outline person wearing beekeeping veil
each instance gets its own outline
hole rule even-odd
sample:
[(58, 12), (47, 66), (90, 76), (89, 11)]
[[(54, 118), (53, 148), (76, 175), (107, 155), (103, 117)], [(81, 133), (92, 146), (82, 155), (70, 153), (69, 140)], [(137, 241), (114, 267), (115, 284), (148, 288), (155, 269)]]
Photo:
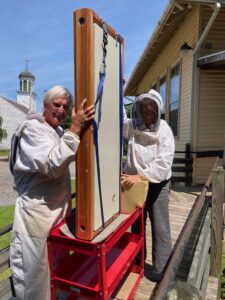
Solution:
[[(138, 181), (144, 180), (148, 180), (149, 184), (149, 188), (144, 211), (145, 215), (145, 225), (148, 216), (150, 218), (152, 230), (152, 281), (160, 281), (167, 262), (172, 250), (168, 207), (170, 179), (172, 174), (171, 169), (174, 156), (175, 146), (173, 134), (171, 129), (165, 120), (161, 119), (161, 115), (163, 108), (163, 104), (161, 96), (157, 91), (151, 89), (148, 93), (142, 94), (135, 99), (132, 109), (132, 119), (128, 119), (124, 109), (123, 126), (123, 135), (128, 141), (127, 163), (125, 169), (125, 173), (122, 177), (122, 186), (128, 188)], [(147, 258), (146, 243), (145, 244), (145, 259)], [(135, 223), (132, 229), (135, 232), (137, 225)]]

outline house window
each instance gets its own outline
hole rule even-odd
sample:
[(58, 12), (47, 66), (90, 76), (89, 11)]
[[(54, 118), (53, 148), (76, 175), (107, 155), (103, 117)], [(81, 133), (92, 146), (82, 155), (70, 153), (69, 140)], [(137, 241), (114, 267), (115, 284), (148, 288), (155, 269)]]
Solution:
[(31, 92), (32, 90), (32, 82), (30, 81), (28, 81), (28, 91)]
[(169, 122), (170, 126), (173, 132), (174, 136), (177, 136), (178, 134), (178, 114), (179, 110), (180, 92), (180, 65), (178, 64), (171, 70), (170, 89), (170, 103)]
[(23, 82), (23, 91), (27, 91), (27, 81), (25, 79)]
[(159, 85), (159, 92), (162, 98), (163, 104), (163, 110), (161, 116), (162, 119), (165, 119), (166, 103), (166, 76), (165, 76), (160, 80)]

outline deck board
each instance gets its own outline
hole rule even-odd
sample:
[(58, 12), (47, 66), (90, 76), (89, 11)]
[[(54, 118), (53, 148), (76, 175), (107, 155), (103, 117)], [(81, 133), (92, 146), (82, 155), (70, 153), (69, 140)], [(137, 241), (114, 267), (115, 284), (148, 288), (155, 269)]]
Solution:
[[(200, 190), (194, 190), (194, 193), (191, 189), (186, 192), (182, 192), (173, 190), (171, 190), (170, 196), (169, 207), (170, 221), (172, 242), (173, 246), (176, 242), (179, 235), (184, 225), (188, 215), (198, 194), (199, 194)], [(134, 299), (137, 300), (148, 300), (153, 291), (155, 287), (155, 283), (150, 281), (149, 279), (144, 276), (139, 285), (135, 294)], [(150, 222), (148, 220), (146, 229), (147, 235), (146, 239), (147, 243), (147, 264), (152, 264), (151, 252), (152, 246)]]

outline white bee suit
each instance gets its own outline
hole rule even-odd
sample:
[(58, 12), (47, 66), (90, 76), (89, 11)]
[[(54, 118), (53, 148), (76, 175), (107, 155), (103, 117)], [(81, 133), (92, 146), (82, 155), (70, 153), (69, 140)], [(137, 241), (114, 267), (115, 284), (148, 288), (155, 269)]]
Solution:
[(48, 236), (50, 229), (61, 221), (71, 210), (70, 204), (71, 194), (69, 164), (75, 160), (75, 156), (79, 143), (79, 137), (69, 131), (63, 134), (63, 130), (59, 127), (55, 130), (45, 122), (42, 116), (38, 114), (28, 115), (28, 119), (22, 125), (17, 133), (20, 137), (17, 156), (13, 170), (15, 185), (18, 195), (15, 210), (13, 230), (13, 240), (11, 245), (10, 256), (11, 266), (13, 273), (13, 278), (17, 299), (30, 300), (44, 300), (50, 299), (49, 271), (46, 240)]
[[(151, 89), (148, 93), (144, 94), (136, 98), (132, 110), (132, 119), (127, 119), (125, 109), (123, 120), (124, 126), (123, 131), (124, 137), (128, 139), (127, 162), (125, 172), (131, 175), (139, 174), (142, 177), (146, 178), (149, 182), (149, 191), (147, 197), (144, 211), (145, 225), (148, 216), (151, 220), (152, 234), (152, 261), (155, 271), (160, 275), (163, 271), (169, 256), (172, 250), (168, 205), (169, 199), (169, 180), (172, 174), (171, 169), (174, 155), (175, 147), (174, 139), (172, 131), (168, 124), (160, 118), (163, 107), (162, 99), (159, 93)], [(158, 107), (158, 117), (155, 124), (147, 125), (142, 116), (142, 112), (143, 102), (148, 104), (149, 100), (154, 100)], [(132, 232), (137, 232), (138, 224), (132, 225)], [(147, 257), (147, 249), (145, 244), (145, 260)]]
[[(159, 183), (170, 178), (172, 174), (171, 171), (175, 148), (174, 137), (171, 129), (166, 122), (160, 118), (163, 104), (152, 97), (152, 94), (143, 94), (136, 99), (135, 104), (137, 108), (135, 115), (139, 118), (136, 123), (127, 118), (125, 110), (124, 109), (123, 136), (128, 139), (128, 148), (126, 172), (129, 174), (138, 174), (147, 178), (149, 182), (155, 183)], [(159, 112), (158, 116), (158, 120), (152, 131), (148, 130), (144, 125), (140, 115), (139, 117), (137, 104), (147, 97), (153, 100), (157, 103)]]

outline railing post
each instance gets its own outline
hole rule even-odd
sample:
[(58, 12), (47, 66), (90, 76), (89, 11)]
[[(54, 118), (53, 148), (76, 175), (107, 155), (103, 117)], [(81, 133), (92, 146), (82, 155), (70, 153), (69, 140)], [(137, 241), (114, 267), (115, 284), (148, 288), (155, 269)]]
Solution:
[[(192, 164), (189, 160), (191, 159), (191, 148), (190, 143), (187, 143), (185, 146), (185, 158), (186, 160), (185, 167), (190, 168), (188, 167), (192, 167)], [(192, 177), (192, 171), (191, 173), (188, 171), (186, 171), (186, 177), (190, 176), (190, 173)], [(185, 185), (187, 186), (191, 186), (191, 182), (187, 181)]]
[(225, 133), (224, 136), (224, 143), (223, 156), (223, 166), (225, 170)]
[(185, 148), (185, 158), (191, 158), (190, 147), (190, 143), (187, 143), (185, 146), (186, 150)]
[(222, 236), (223, 214), (224, 191), (224, 172), (223, 167), (218, 167), (213, 171), (212, 194), (212, 212), (211, 235), (211, 247), (210, 256), (211, 254), (210, 261), (210, 275), (215, 277), (220, 278), (221, 274), (222, 262)]

